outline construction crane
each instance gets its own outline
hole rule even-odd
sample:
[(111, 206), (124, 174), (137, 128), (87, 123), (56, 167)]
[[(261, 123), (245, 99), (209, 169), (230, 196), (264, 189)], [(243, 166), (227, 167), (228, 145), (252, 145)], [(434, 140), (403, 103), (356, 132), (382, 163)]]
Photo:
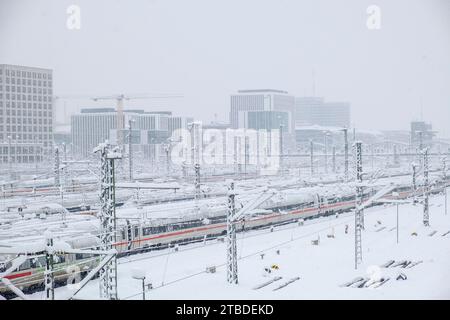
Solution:
[(139, 95), (119, 94), (114, 95), (106, 96), (91, 97), (93, 101), (110, 100), (116, 100), (117, 122), (117, 145), (122, 145), (124, 142), (123, 137), (124, 121), (123, 114), (124, 100), (147, 99), (161, 99), (182, 98), (184, 95), (176, 94), (172, 94), (150, 95)]
[(103, 96), (96, 96), (84, 94), (77, 94), (75, 95), (57, 95), (53, 96), (53, 101), (60, 100), (92, 100), (96, 102), (99, 101), (116, 100), (117, 122), (117, 145), (123, 145), (124, 141), (123, 136), (124, 123), (123, 110), (124, 104), (124, 100), (147, 99), (164, 99), (181, 98), (185, 96), (178, 94), (118, 94)]

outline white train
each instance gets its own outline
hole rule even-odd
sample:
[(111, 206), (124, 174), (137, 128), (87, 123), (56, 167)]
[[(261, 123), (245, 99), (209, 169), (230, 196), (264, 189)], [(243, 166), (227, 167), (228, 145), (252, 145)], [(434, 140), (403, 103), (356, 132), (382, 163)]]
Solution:
[[(220, 238), (226, 233), (226, 201), (215, 205), (201, 207), (194, 213), (179, 203), (173, 204), (174, 217), (157, 217), (158, 210), (163, 211), (168, 209), (166, 204), (159, 208), (152, 205), (153, 211), (138, 210), (134, 208), (117, 209), (117, 232), (114, 246), (122, 256), (146, 251), (162, 249), (177, 244), (183, 244)], [(337, 194), (318, 193), (314, 192), (301, 193), (297, 190), (284, 190), (278, 195), (266, 201), (250, 216), (237, 222), (238, 231), (255, 229), (295, 222), (301, 219), (306, 219), (344, 212), (355, 207), (355, 196), (353, 188), (348, 187)], [(31, 292), (43, 289), (44, 272), (45, 266), (42, 261), (30, 258), (14, 272), (5, 277), (25, 292)], [(70, 278), (74, 269), (70, 267), (76, 264), (79, 268), (77, 273), (85, 274), (98, 263), (98, 258), (88, 255), (79, 255), (68, 254), (59, 256), (54, 267), (57, 271), (55, 275), (56, 283), (65, 283)], [(86, 222), (90, 227), (83, 230), (88, 236), (77, 235), (67, 241), (72, 248), (99, 248), (98, 238), (94, 235), (99, 231), (93, 227), (95, 217), (85, 216)], [(414, 195), (409, 184), (395, 189), (401, 198), (406, 198)], [(8, 257), (0, 256), (0, 273), (8, 269), (11, 265)], [(7, 297), (13, 295), (8, 288), (0, 283), (0, 294)], [(366, 198), (376, 192), (379, 188), (375, 187), (365, 191)], [(441, 192), (444, 185), (434, 185), (433, 193)], [(187, 210), (190, 214), (182, 211)], [(325, 186), (322, 191), (326, 190)]]

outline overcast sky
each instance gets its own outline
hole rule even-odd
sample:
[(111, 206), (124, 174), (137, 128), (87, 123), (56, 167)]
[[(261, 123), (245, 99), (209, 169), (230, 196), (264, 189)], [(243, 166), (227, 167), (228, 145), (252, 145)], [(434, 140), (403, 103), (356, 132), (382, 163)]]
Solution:
[[(216, 113), (219, 120), (228, 121), (229, 95), (240, 89), (271, 88), (285, 90), (297, 96), (313, 95), (313, 72), (316, 79), (316, 94), (330, 101), (350, 101), (352, 106), (352, 121), (358, 128), (375, 129), (408, 129), (410, 120), (422, 118), (450, 136), (450, 1), (446, 0), (341, 0), (302, 1), (296, 0), (86, 0), (0, 0), (0, 63), (46, 67), (54, 69), (54, 94), (102, 95), (120, 93), (182, 93), (186, 98), (161, 102), (135, 101), (128, 104), (155, 110), (169, 108), (181, 115), (192, 115), (203, 121), (214, 120)], [(67, 6), (77, 4), (81, 10), (81, 30), (69, 30), (66, 26)], [(369, 30), (366, 25), (368, 6), (374, 4), (381, 8), (381, 30)], [(66, 101), (66, 106), (100, 106), (99, 102)], [(62, 101), (56, 104), (58, 121), (63, 117)]]

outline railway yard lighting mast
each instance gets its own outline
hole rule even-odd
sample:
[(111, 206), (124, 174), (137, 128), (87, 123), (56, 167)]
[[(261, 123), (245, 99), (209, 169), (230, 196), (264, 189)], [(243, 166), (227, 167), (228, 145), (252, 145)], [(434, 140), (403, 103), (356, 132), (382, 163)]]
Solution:
[(167, 175), (169, 175), (171, 171), (170, 164), (171, 163), (170, 154), (172, 143), (172, 139), (169, 138), (167, 141), (167, 144), (164, 145), (165, 156), (166, 166), (166, 171)]
[[(110, 145), (106, 142), (99, 145), (93, 152), (99, 152), (101, 156), (100, 199), (101, 206), (100, 213), (101, 226), (100, 230), (101, 234), (101, 249), (105, 251), (112, 250), (116, 235), (115, 206), (115, 183), (114, 160), (123, 158), (121, 153), (110, 149)], [(117, 289), (117, 261), (115, 255), (100, 271), (100, 297), (113, 300), (118, 300)]]
[(310, 164), (311, 176), (315, 175), (314, 174), (314, 145), (312, 140), (310, 140)]
[(348, 157), (348, 130), (347, 128), (343, 128), (342, 130), (344, 133), (344, 175), (346, 182), (348, 179), (348, 166), (349, 162)]
[(129, 119), (128, 124), (128, 146), (129, 174), (129, 180), (132, 181), (133, 181), (133, 157), (132, 138), (132, 124), (134, 121), (133, 119)]
[(417, 165), (414, 163), (413, 162), (411, 166), (412, 168), (412, 186), (414, 198), (416, 197), (417, 189)]
[(195, 207), (198, 214), (199, 211), (199, 202), (201, 194), (200, 175), (201, 175), (200, 171), (200, 167), (201, 151), (202, 143), (201, 124), (198, 122), (194, 122), (190, 124), (191, 135), (192, 147), (192, 161), (194, 165), (195, 179), (194, 183), (195, 191)]
[(55, 187), (60, 187), (61, 183), (60, 178), (60, 161), (59, 148), (57, 147), (55, 147), (54, 152), (54, 183)]
[(428, 148), (425, 148), (423, 152), (423, 166), (424, 184), (424, 188), (423, 192), (424, 196), (423, 219), (423, 222), (424, 226), (429, 226), (429, 165)]
[(358, 264), (362, 262), (362, 230), (364, 225), (364, 221), (362, 205), (363, 197), (362, 174), (362, 142), (355, 142), (355, 147), (356, 181), (356, 189), (357, 205), (355, 211), (355, 268), (357, 270)]

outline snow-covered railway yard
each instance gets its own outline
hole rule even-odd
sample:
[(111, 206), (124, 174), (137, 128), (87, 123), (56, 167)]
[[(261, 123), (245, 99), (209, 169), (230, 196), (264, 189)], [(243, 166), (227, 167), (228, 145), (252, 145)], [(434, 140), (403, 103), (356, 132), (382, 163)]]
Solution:
[[(302, 225), (295, 223), (278, 227), (246, 232), (237, 234), (238, 267), (239, 285), (229, 284), (226, 280), (226, 242), (214, 240), (126, 257), (118, 259), (118, 299), (142, 299), (142, 283), (133, 278), (133, 274), (146, 272), (146, 284), (151, 283), (153, 288), (146, 292), (146, 299), (434, 299), (450, 299), (450, 215), (444, 215), (444, 197), (440, 195), (430, 196), (430, 227), (423, 226), (423, 205), (404, 204), (399, 206), (399, 244), (396, 243), (396, 206), (377, 206), (365, 210), (365, 229), (362, 234), (363, 261), (356, 271), (354, 265), (354, 216), (352, 212), (343, 213), (337, 218), (332, 216), (309, 220)], [(79, 299), (99, 299), (99, 284), (98, 279), (91, 281), (75, 296)], [(375, 285), (360, 288), (341, 286), (357, 277), (370, 278), (366, 285), (381, 278), (389, 280), (380, 286)], [(75, 289), (77, 285), (55, 288), (55, 299), (66, 299)], [(400, 266), (385, 268), (379, 267), (394, 259), (394, 264), (405, 261), (413, 262), (404, 268)], [(43, 299), (46, 292), (38, 292), (27, 296), (32, 299)], [(276, 277), (282, 278), (259, 289), (254, 289)], [(291, 280), (296, 280), (278, 290), (273, 290)], [(406, 276), (407, 280), (396, 280), (400, 273)], [(211, 267), (216, 267), (215, 272), (207, 272)], [(318, 239), (318, 246), (311, 243)]]

